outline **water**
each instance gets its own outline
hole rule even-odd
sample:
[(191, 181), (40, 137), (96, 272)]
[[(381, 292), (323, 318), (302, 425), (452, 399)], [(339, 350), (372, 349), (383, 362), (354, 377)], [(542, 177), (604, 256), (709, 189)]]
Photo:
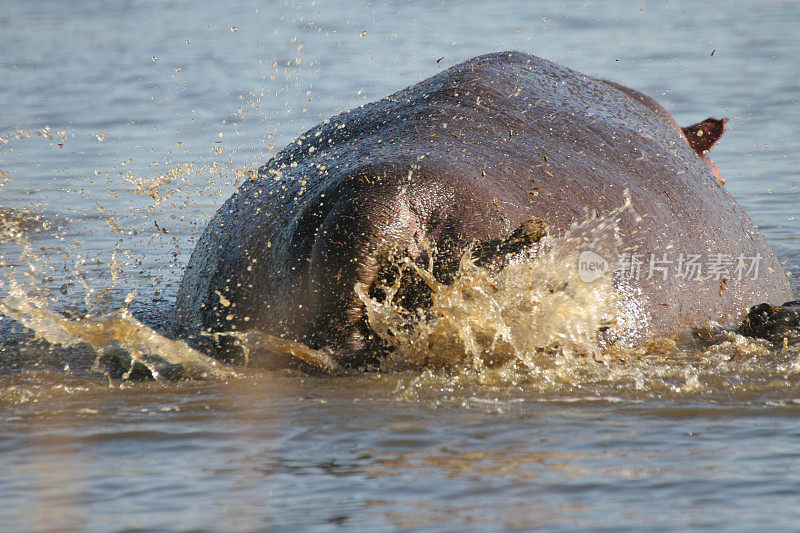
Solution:
[[(660, 341), (625, 353), (555, 354), (509, 367), (402, 368), (368, 375), (313, 376), (292, 370), (194, 368), (189, 380), (134, 381), (104, 378), (90, 345), (121, 337), (152, 367), (169, 377), (172, 363), (150, 354), (161, 330), (183, 268), (205, 222), (248, 172), (306, 129), (337, 112), (383, 96), (477, 54), (504, 49), (523, 50), (654, 95), (683, 126), (713, 115), (730, 117), (728, 132), (712, 153), (730, 190), (754, 218), (800, 289), (798, 238), (800, 83), (796, 62), (800, 9), (794, 3), (649, 3), (627, 6), (460, 2), (364, 3), (341, 9), (324, 2), (263, 5), (238, 1), (204, 5), (178, 1), (153, 3), (6, 3), (0, 10), (0, 246), (3, 258), (1, 296), (13, 296), (42, 335), (60, 336), (67, 348), (30, 340), (10, 319), (0, 320), (0, 517), (4, 530), (224, 530), (373, 528), (666, 529), (787, 529), (797, 527), (799, 352), (708, 328), (693, 338)], [(204, 361), (175, 347), (159, 353)], [(128, 308), (142, 323), (139, 327), (120, 308)]]

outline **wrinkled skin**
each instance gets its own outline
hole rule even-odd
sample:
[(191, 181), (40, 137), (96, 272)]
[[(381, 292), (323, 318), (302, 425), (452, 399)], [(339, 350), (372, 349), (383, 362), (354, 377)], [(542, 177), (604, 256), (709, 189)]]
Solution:
[(638, 91), (588, 76), (521, 52), (503, 52), (476, 57), (379, 101), (342, 113), (307, 132), (262, 167), (255, 179), (246, 181), (213, 217), (193, 254), (180, 288), (175, 311), (175, 333), (226, 359), (234, 355), (229, 341), (214, 342), (198, 332), (257, 329), (317, 347), (332, 347), (341, 363), (358, 365), (376, 348), (368, 341), (363, 306), (353, 289), (357, 282), (370, 286), (390, 256), (404, 254), (418, 261), (426, 256), (425, 240), (455, 257), (467, 242), (504, 238), (532, 218), (544, 220), (551, 235), (559, 235), (574, 222), (584, 220), (587, 208), (603, 214), (621, 206), (628, 189), (634, 210), (623, 213), (619, 231), (625, 247), (649, 258), (649, 253), (762, 255), (759, 279), (687, 281), (676, 277), (636, 281), (648, 319), (629, 341), (638, 342), (654, 334), (666, 335), (713, 320), (737, 321), (751, 304), (763, 302), (775, 304), (791, 299), (789, 284), (774, 254), (741, 206), (726, 191), (705, 154), (724, 131), (724, 120), (710, 119), (682, 130), (661, 106)]

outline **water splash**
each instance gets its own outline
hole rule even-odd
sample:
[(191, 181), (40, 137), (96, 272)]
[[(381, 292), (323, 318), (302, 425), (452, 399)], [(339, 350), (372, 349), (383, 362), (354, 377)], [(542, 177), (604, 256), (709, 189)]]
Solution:
[[(777, 346), (765, 340), (747, 337), (712, 323), (673, 338), (654, 337), (644, 344), (631, 341), (649, 332), (649, 319), (640, 293), (610, 266), (589, 283), (582, 279), (577, 265), (581, 253), (589, 250), (602, 257), (616, 257), (620, 244), (617, 234), (618, 217), (631, 207), (627, 204), (605, 218), (588, 218), (557, 237), (547, 236), (535, 250), (509, 259), (499, 270), (476, 264), (469, 250), (464, 254), (453, 284), (442, 283), (434, 277), (432, 263), (426, 268), (405, 260), (398, 265), (399, 275), (377, 293), (359, 285), (357, 292), (365, 306), (370, 329), (394, 350), (381, 369), (423, 371), (398, 389), (401, 396), (415, 398), (427, 387), (442, 391), (488, 386), (505, 389), (519, 387), (550, 397), (615, 397), (666, 398), (709, 397), (726, 398), (740, 394), (797, 395), (800, 384), (800, 343)], [(403, 276), (418, 276), (432, 292), (430, 308), (405, 309), (402, 305)]]
[[(68, 348), (83, 344), (91, 346), (97, 355), (95, 370), (120, 378), (188, 379), (226, 378), (234, 375), (232, 370), (181, 342), (166, 338), (134, 317), (126, 307), (97, 313), (90, 312), (73, 317), (52, 310), (48, 302), (50, 295), (48, 290), (36, 284), (37, 267), (47, 262), (36, 255), (25, 237), (13, 232), (5, 235), (13, 237), (20, 250), (20, 258), (26, 267), (23, 273), (24, 283), (14, 277), (15, 269), (6, 264), (4, 257), (0, 253), (0, 265), (7, 274), (8, 294), (0, 300), (0, 320), (5, 316), (17, 321), (30, 331), (34, 337), (50, 344)], [(93, 309), (98, 302), (103, 303), (103, 298), (93, 298), (96, 292), (86, 284), (85, 302), (87, 309)], [(112, 270), (112, 281), (119, 282), (116, 248), (109, 266)], [(136, 292), (130, 292), (124, 303), (129, 305)]]
[(49, 125), (44, 127), (36, 130), (27, 130), (16, 128), (16, 132), (5, 134), (0, 134), (0, 144), (7, 144), (13, 140), (23, 140), (38, 136), (50, 140), (57, 140), (61, 142), (66, 142), (66, 130), (52, 130)]
[[(490, 387), (510, 391), (521, 388), (545, 398), (682, 398), (766, 395), (781, 402), (800, 393), (800, 356), (796, 345), (777, 347), (766, 341), (749, 338), (711, 324), (675, 339), (657, 338), (640, 347), (627, 341), (647, 329), (648, 321), (635, 290), (613, 274), (613, 264), (590, 282), (582, 280), (576, 261), (586, 249), (606, 257), (615, 257), (619, 249), (617, 222), (627, 205), (603, 218), (589, 217), (560, 236), (547, 236), (532, 247), (494, 264), (482, 265), (466, 250), (452, 283), (444, 283), (434, 275), (433, 263), (423, 267), (406, 260), (396, 265), (401, 275), (384, 287), (381, 299), (362, 285), (356, 289), (365, 305), (371, 330), (394, 350), (381, 364), (382, 376), (363, 379), (398, 380), (397, 398), (412, 399), (443, 391), (462, 391), (468, 398), (476, 388)], [(2, 233), (21, 248), (19, 266), (0, 265), (8, 276), (7, 295), (0, 300), (0, 313), (16, 320), (48, 344), (72, 348), (90, 346), (96, 355), (94, 370), (119, 378), (174, 379), (228, 378), (235, 375), (231, 369), (178, 341), (168, 339), (141, 322), (124, 306), (94, 288), (78, 273), (68, 274), (84, 285), (86, 312), (73, 314), (54, 311), (51, 293), (39, 282), (48, 258), (36, 255), (19, 223)], [(297, 368), (323, 374), (344, 374), (333, 354), (261, 332), (251, 331), (230, 333), (244, 349), (246, 366), (262, 369)], [(401, 279), (414, 275), (431, 290), (430, 307), (408, 309), (401, 306)], [(124, 284), (114, 250), (103, 279)], [(136, 295), (131, 290), (123, 304), (131, 304)]]
[(27, 293), (17, 283), (12, 283), (10, 294), (0, 300), (0, 313), (15, 320), (33, 332), (34, 337), (62, 347), (73, 347), (82, 343), (90, 345), (98, 355), (96, 366), (97, 370), (106, 370), (124, 379), (147, 373), (154, 379), (188, 378), (192, 379), (225, 378), (232, 376), (233, 372), (222, 364), (189, 347), (185, 343), (168, 339), (142, 323), (133, 316), (128, 309), (122, 308), (104, 314), (71, 318), (50, 309), (45, 302)]
[[(629, 340), (648, 328), (648, 321), (640, 298), (630, 298), (632, 289), (614, 275), (613, 265), (608, 265), (587, 282), (578, 269), (580, 255), (588, 251), (600, 257), (616, 257), (619, 248), (618, 221), (623, 212), (631, 209), (629, 201), (606, 217), (589, 217), (582, 222), (574, 224), (560, 237), (547, 236), (531, 249), (507, 258), (506, 265), (499, 269), (477, 264), (469, 248), (463, 255), (453, 283), (443, 284), (434, 277), (432, 265), (426, 269), (405, 259), (398, 266), (399, 273), (393, 284), (381, 287), (384, 298), (373, 297), (363, 285), (356, 287), (357, 294), (365, 305), (369, 326), (383, 341), (394, 349), (388, 361), (389, 366), (398, 368), (447, 367), (461, 366), (476, 369), (519, 363), (528, 368), (536, 368), (545, 359), (599, 354), (612, 343), (625, 346)], [(397, 302), (403, 276), (420, 276), (432, 293), (430, 309), (406, 309)]]

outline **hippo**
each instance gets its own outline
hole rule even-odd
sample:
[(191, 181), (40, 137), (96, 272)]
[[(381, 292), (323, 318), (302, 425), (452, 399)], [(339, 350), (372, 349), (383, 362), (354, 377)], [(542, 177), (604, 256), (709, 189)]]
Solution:
[[(173, 320), (174, 335), (225, 361), (236, 359), (235, 343), (212, 333), (253, 330), (319, 349), (327, 348), (341, 365), (354, 367), (374, 362), (382, 347), (370, 333), (358, 287), (373, 287), (390, 261), (399, 256), (424, 263), (434, 248), (443, 278), (456, 267), (465, 244), (473, 243), (487, 255), (504, 253), (503, 247), (537, 240), (545, 227), (548, 234), (561, 234), (590, 213), (611, 213), (629, 199), (632, 209), (619, 215), (619, 239), (641, 259), (655, 258), (675, 264), (691, 257), (726, 259), (725, 276), (718, 275), (629, 277), (629, 297), (641, 299), (644, 319), (628, 342), (641, 343), (655, 335), (669, 335), (713, 321), (729, 323), (739, 320), (753, 303), (779, 304), (792, 298), (787, 278), (769, 245), (741, 206), (725, 190), (719, 171), (706, 154), (725, 131), (725, 120), (710, 118), (683, 129), (653, 98), (622, 85), (586, 75), (526, 53), (510, 51), (477, 56), (383, 99), (334, 116), (300, 136), (245, 181), (213, 216), (193, 252), (178, 291)], [(735, 259), (750, 258), (747, 275), (733, 275)]]

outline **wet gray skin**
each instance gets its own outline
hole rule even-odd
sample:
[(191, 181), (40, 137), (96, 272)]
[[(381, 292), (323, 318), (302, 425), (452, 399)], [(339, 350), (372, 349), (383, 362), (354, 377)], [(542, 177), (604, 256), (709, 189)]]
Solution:
[(699, 279), (643, 275), (632, 284), (645, 318), (624, 340), (634, 344), (654, 335), (667, 335), (714, 320), (730, 323), (739, 320), (749, 306), (763, 302), (779, 304), (792, 298), (788, 281), (769, 245), (740, 205), (725, 191), (704, 154), (713, 142), (691, 146), (682, 130), (660, 105), (638, 91), (585, 75), (522, 52), (502, 52), (477, 57), (383, 99), (335, 116), (302, 135), (260, 169), (256, 178), (246, 181), (213, 217), (194, 251), (181, 284), (175, 309), (174, 333), (223, 359), (236, 358), (230, 340), (215, 341), (199, 332), (255, 329), (322, 348), (332, 348), (341, 363), (355, 365), (370, 362), (378, 347), (370, 339), (362, 305), (353, 288), (359, 282), (371, 287), (391, 256), (406, 255), (420, 262), (427, 257), (426, 240), (436, 247), (444, 277), (468, 242), (501, 240), (532, 218), (544, 220), (551, 235), (563, 233), (571, 224), (585, 219), (587, 207), (601, 215), (620, 207), (628, 189), (634, 209), (622, 213), (619, 228), (623, 249), (642, 255), (719, 254), (761, 258), (757, 279)]

